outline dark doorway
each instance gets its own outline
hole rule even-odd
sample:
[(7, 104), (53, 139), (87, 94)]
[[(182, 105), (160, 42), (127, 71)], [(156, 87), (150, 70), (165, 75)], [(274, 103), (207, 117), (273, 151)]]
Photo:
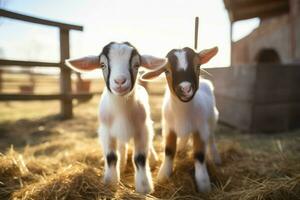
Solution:
[(269, 48), (264, 49), (260, 50), (261, 51), (257, 54), (256, 58), (256, 62), (259, 63), (281, 63), (279, 55), (276, 50)]

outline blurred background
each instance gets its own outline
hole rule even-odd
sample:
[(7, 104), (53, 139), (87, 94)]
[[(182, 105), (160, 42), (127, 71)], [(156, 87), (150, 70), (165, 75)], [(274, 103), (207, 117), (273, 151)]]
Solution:
[[(204, 2), (197, 0), (192, 0), (187, 3), (179, 0), (171, 1), (143, 1), (133, 0), (129, 2), (120, 0), (104, 1), (89, 0), (85, 1), (76, 1), (68, 0), (60, 1), (56, 0), (52, 1), (48, 0), (41, 1), (35, 0), (2, 0), (2, 7), (8, 10), (22, 13), (33, 16), (71, 24), (78, 24), (84, 26), (84, 32), (75, 31), (71, 33), (70, 49), (71, 57), (76, 57), (88, 54), (99, 54), (103, 46), (111, 41), (129, 41), (136, 45), (140, 52), (163, 56), (172, 48), (177, 48), (194, 45), (194, 18), (198, 15), (200, 20), (199, 29), (199, 49), (207, 48), (213, 46), (219, 46), (220, 50), (218, 57), (206, 66), (211, 67), (229, 66), (230, 61), (230, 31), (229, 27), (230, 21), (226, 10), (222, 1), (218, 0)], [(59, 61), (59, 39), (58, 30), (53, 27), (41, 26), (8, 19), (2, 18), (1, 23), (1, 38), (2, 56), (6, 58), (14, 58), (31, 60), (54, 61)], [(236, 24), (237, 27), (233, 37), (234, 40), (238, 40), (247, 34), (259, 25), (259, 19), (255, 17), (253, 18)]]
[[(258, 131), (276, 131), (287, 130), (300, 126), (298, 120), (300, 116), (299, 93), (297, 88), (299, 76), (299, 67), (295, 66), (299, 64), (300, 52), (299, 2), (295, 0), (216, 0), (210, 1), (192, 0), (187, 3), (179, 0), (169, 1), (145, 1), (133, 0), (129, 2), (116, 0), (108, 1), (101, 1), (89, 0), (84, 2), (67, 0), (62, 1), (12, 0), (1, 0), (2, 16), (0, 22), (0, 56), (1, 60), (0, 85), (3, 100), (46, 100), (61, 99), (68, 93), (71, 99), (83, 98), (88, 99), (93, 95), (101, 93), (103, 87), (91, 82), (101, 82), (102, 78), (100, 70), (81, 75), (75, 74), (64, 68), (62, 63), (64, 59), (71, 57), (78, 57), (88, 55), (98, 55), (101, 51), (103, 46), (111, 41), (129, 41), (136, 46), (141, 54), (150, 54), (158, 56), (165, 56), (170, 49), (188, 46), (199, 50), (215, 46), (219, 46), (219, 53), (211, 62), (204, 66), (210, 74), (209, 78), (213, 80), (216, 88), (218, 106), (221, 111), (221, 121), (243, 130)], [(61, 104), (61, 109), (69, 113), (61, 114), (66, 118), (72, 117), (71, 100), (65, 100)], [(163, 93), (164, 87), (153, 87)], [(233, 106), (239, 107), (238, 112), (232, 110)], [(195, 26), (195, 17), (199, 18)], [(13, 11), (22, 15), (14, 15)]]
[[(102, 91), (105, 86), (100, 69), (84, 74), (74, 73), (64, 65), (64, 59), (92, 55), (99, 55), (103, 46), (112, 41), (129, 41), (143, 54), (150, 54), (161, 57), (165, 56), (170, 49), (188, 46), (200, 50), (215, 46), (219, 46), (219, 53), (207, 64), (201, 67), (204, 71), (201, 77), (209, 79), (214, 83), (217, 107), (220, 113), (219, 125), (217, 131), (217, 139), (223, 163), (220, 167), (216, 168), (209, 162), (209, 169), (214, 187), (214, 193), (198, 195), (195, 189), (193, 179), (184, 177), (192, 177), (193, 165), (185, 156), (180, 156), (177, 164), (182, 171), (174, 174), (173, 182), (166, 186), (156, 185), (157, 189), (151, 198), (178, 199), (189, 197), (193, 199), (272, 199), (300, 199), (300, 156), (300, 89), (300, 0), (294, 0), (162, 0), (19, 0), (0, 0), (0, 199), (89, 199), (114, 198), (141, 199), (145, 197), (135, 195), (132, 185), (132, 165), (125, 176), (128, 183), (116, 193), (109, 193), (101, 183), (103, 160), (97, 140), (97, 105)], [(160, 157), (164, 156), (161, 144), (161, 105), (165, 87), (165, 79), (161, 77), (152, 82), (146, 83), (140, 82), (148, 91), (150, 95), (151, 112), (156, 135), (154, 143)], [(153, 167), (154, 177), (159, 165)], [(190, 185), (194, 187), (187, 188), (182, 186)]]

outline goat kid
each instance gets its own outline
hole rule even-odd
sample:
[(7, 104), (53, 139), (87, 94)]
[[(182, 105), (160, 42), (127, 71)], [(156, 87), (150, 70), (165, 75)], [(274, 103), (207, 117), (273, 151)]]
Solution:
[(163, 133), (165, 137), (165, 157), (158, 174), (158, 181), (162, 181), (170, 176), (173, 170), (173, 162), (176, 151), (177, 143), (177, 137), (179, 137), (181, 144), (188, 141), (189, 135), (193, 135), (193, 149), (194, 157), (195, 177), (198, 191), (203, 192), (207, 192), (211, 190), (210, 180), (205, 162), (206, 160), (206, 150), (209, 143), (211, 153), (216, 163), (220, 163), (221, 160), (216, 147), (214, 136), (214, 131), (218, 118), (218, 112), (215, 103), (215, 98), (213, 92), (213, 87), (210, 81), (203, 79), (199, 81), (200, 69), (200, 65), (207, 63), (218, 51), (217, 47), (210, 49), (204, 50), (197, 54), (193, 49), (187, 47), (182, 49), (173, 49), (167, 54), (168, 64), (157, 69), (144, 74), (141, 79), (148, 80), (158, 76), (164, 72), (166, 77), (169, 89), (166, 89), (162, 109), (162, 121)]
[(136, 83), (139, 67), (141, 66), (152, 70), (166, 64), (167, 59), (154, 57), (147, 55), (140, 55), (135, 47), (128, 42), (122, 43), (118, 43), (112, 42), (105, 46), (99, 56), (90, 56), (77, 59), (71, 59), (66, 61), (66, 65), (79, 72), (89, 71), (98, 68), (102, 69), (106, 85), (100, 100), (99, 113), (100, 125), (98, 131), (99, 138), (102, 145), (104, 155), (106, 156), (105, 163), (104, 183), (115, 185), (120, 181), (120, 172), (119, 168), (124, 171), (127, 159), (127, 144), (132, 137), (134, 144), (134, 153), (133, 160), (135, 168), (135, 183), (136, 191), (140, 193), (149, 193), (153, 191), (153, 184), (148, 159), (148, 152), (156, 160), (156, 154), (153, 148), (152, 142), (154, 133), (151, 118), (147, 92), (144, 88)]

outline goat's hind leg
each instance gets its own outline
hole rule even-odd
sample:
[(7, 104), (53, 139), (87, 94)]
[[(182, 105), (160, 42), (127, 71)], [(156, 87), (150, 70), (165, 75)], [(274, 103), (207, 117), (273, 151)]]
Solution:
[(213, 160), (216, 165), (221, 165), (222, 161), (222, 160), (218, 151), (215, 141), (215, 140), (213, 133), (209, 140), (209, 143), (210, 153), (213, 159)]
[[(210, 179), (208, 174), (207, 167), (205, 162), (206, 158), (206, 141), (203, 140), (199, 132), (195, 132), (194, 134), (193, 132), (193, 142), (194, 156), (195, 176), (196, 181), (198, 190), (200, 192), (208, 192), (211, 190)], [(203, 134), (208, 134), (208, 132), (207, 132)], [(205, 130), (203, 131), (207, 131), (209, 130)]]
[(174, 159), (176, 152), (177, 141), (177, 137), (174, 131), (169, 131), (166, 136), (165, 147), (165, 156), (162, 164), (159, 171), (158, 176), (158, 181), (163, 181), (168, 178), (169, 178), (173, 170), (173, 165)]
[(220, 165), (222, 162), (221, 158), (216, 145), (215, 136), (215, 131), (217, 124), (218, 123), (214, 120), (212, 120), (210, 124), (210, 128), (209, 145), (210, 155), (212, 156), (213, 160), (216, 165)]

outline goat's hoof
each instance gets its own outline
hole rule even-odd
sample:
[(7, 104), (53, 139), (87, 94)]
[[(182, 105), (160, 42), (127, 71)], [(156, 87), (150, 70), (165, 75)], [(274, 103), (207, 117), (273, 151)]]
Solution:
[(197, 186), (198, 192), (207, 193), (211, 191), (211, 185), (209, 180), (203, 180), (205, 179), (196, 181), (197, 182)]
[(219, 166), (220, 165), (222, 164), (222, 160), (221, 160), (220, 156), (214, 158), (214, 163)]
[(137, 180), (136, 183), (136, 192), (142, 194), (148, 194), (153, 192), (153, 185), (152, 181), (148, 180), (149, 179), (145, 179), (143, 180)]
[(105, 185), (115, 186), (118, 185), (119, 181), (119, 179), (117, 175), (109, 174), (108, 173), (104, 175), (103, 181)]
[(172, 172), (167, 173), (163, 172), (162, 173), (161, 169), (157, 176), (157, 181), (159, 182), (163, 182), (169, 179), (169, 177), (170, 177)]
[(157, 176), (157, 180), (160, 182), (166, 181), (171, 175), (173, 170), (172, 166), (165, 163), (161, 166), (161, 167), (159, 171)]

